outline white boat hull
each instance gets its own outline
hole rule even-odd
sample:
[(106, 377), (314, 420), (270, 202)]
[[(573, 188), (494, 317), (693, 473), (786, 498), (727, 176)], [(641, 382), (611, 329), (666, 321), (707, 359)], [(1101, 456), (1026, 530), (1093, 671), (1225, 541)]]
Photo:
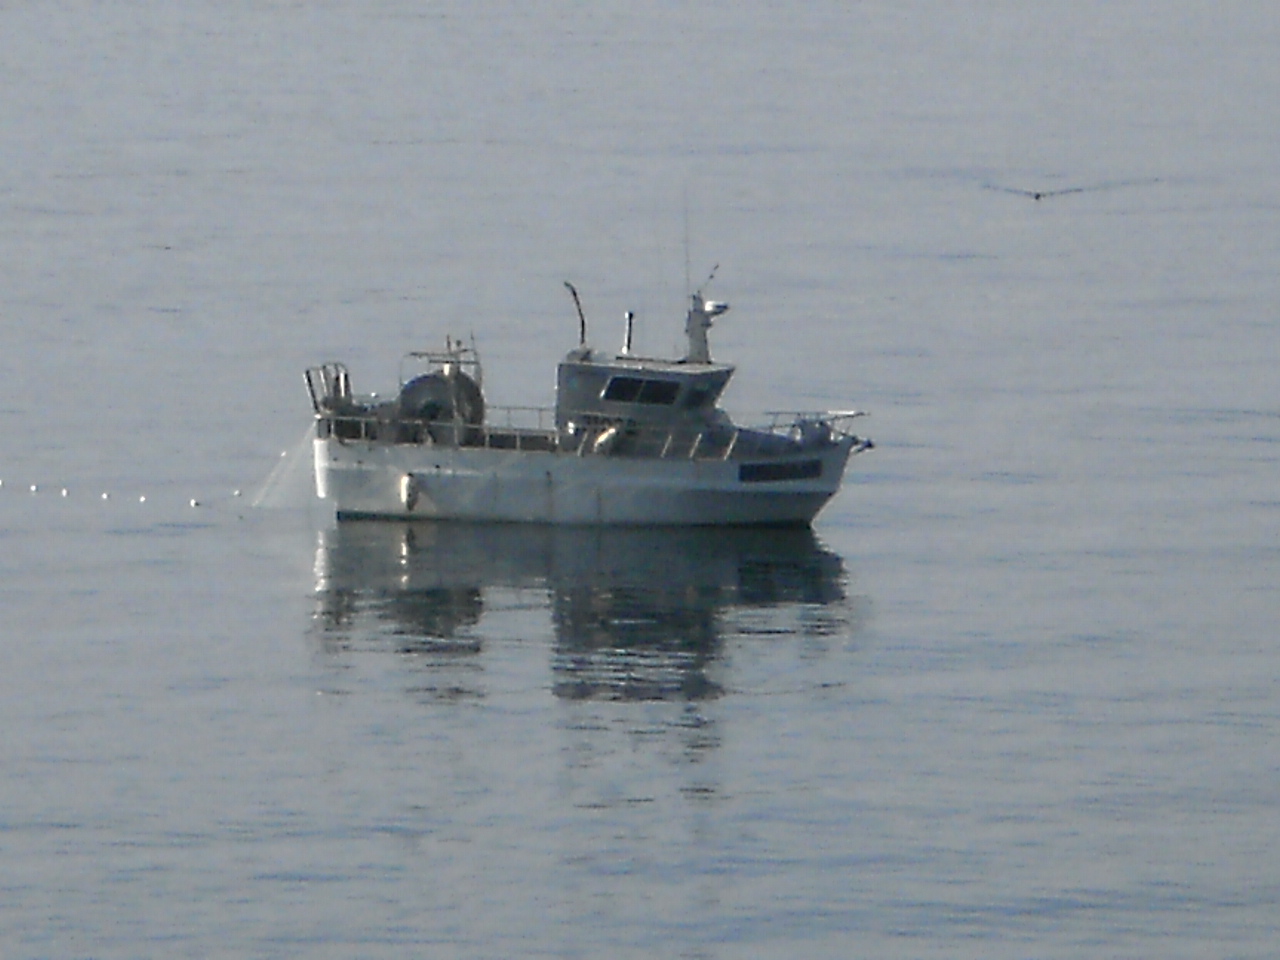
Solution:
[[(638, 458), (542, 451), (520, 451), (434, 445), (389, 444), (325, 437), (314, 440), (317, 493), (334, 504), (338, 518), (427, 518), (474, 521), (590, 525), (719, 525), (808, 524), (839, 488), (847, 460), (858, 442), (847, 437), (789, 460), (772, 460), (764, 477), (737, 459)], [(787, 471), (788, 462), (798, 468), (791, 479), (771, 479)]]

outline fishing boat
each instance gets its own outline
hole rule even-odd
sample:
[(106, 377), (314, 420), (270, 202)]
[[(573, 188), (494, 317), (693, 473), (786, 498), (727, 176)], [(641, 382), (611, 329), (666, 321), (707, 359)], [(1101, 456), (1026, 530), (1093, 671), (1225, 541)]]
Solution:
[(633, 316), (628, 312), (622, 351), (612, 355), (588, 345), (586, 319), (576, 289), (566, 282), (577, 311), (580, 341), (559, 364), (554, 408), (486, 406), (482, 368), (476, 345), (446, 338), (444, 350), (406, 353), (401, 367), (398, 390), (391, 399), (353, 393), (348, 367), (335, 361), (306, 369), (305, 378), (315, 414), (314, 458), (317, 495), (333, 503), (337, 518), (432, 519), (580, 525), (807, 525), (839, 489), (849, 458), (874, 446), (849, 428), (862, 411), (770, 413), (759, 426), (738, 426), (717, 404), (736, 368), (711, 360), (707, 331), (729, 305), (692, 293), (686, 320), (687, 354), (674, 360), (636, 356), (631, 349)]

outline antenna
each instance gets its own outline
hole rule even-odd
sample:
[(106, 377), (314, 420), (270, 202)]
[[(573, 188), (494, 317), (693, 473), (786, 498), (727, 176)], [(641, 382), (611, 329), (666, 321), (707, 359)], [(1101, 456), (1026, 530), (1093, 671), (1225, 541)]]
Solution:
[(622, 353), (625, 356), (631, 354), (632, 346), (633, 323), (635, 315), (633, 311), (626, 311), (625, 316), (625, 332)]
[(690, 257), (689, 221), (688, 198), (688, 187), (686, 183), (683, 189), (683, 215), (685, 270), (685, 285), (686, 297), (691, 293)]
[(574, 302), (580, 323), (580, 346), (585, 346), (586, 342), (586, 321), (585, 317), (578, 293), (573, 285), (569, 281), (564, 281), (564, 285), (569, 291)]

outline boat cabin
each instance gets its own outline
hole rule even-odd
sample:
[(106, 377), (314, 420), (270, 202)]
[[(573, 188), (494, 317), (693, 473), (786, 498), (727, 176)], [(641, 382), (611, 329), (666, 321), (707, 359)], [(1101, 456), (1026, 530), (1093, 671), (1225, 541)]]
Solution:
[(631, 353), (632, 314), (628, 312), (623, 351), (614, 357), (592, 350), (586, 343), (586, 323), (575, 288), (566, 283), (578, 308), (581, 325), (580, 345), (568, 354), (558, 368), (557, 393), (557, 427), (563, 431), (572, 420), (602, 423), (622, 421), (650, 426), (690, 424), (704, 426), (719, 420), (716, 404), (734, 371), (734, 366), (712, 362), (706, 337), (714, 318), (728, 310), (728, 303), (704, 300), (700, 292), (693, 295), (685, 326), (690, 346), (684, 360), (673, 360), (638, 357)]
[(566, 430), (571, 422), (596, 424), (622, 422), (653, 426), (685, 424), (704, 427), (718, 420), (717, 403), (735, 368), (726, 364), (695, 364), (622, 356), (612, 357), (602, 356), (585, 347), (572, 352), (559, 364), (556, 401), (556, 422), (559, 429)]

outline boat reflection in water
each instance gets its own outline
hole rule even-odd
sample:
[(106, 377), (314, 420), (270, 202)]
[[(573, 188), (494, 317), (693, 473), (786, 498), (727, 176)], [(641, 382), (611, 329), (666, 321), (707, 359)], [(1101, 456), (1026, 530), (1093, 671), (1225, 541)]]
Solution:
[(525, 644), (550, 630), (552, 637), (551, 687), (556, 696), (569, 699), (697, 701), (724, 693), (722, 656), (727, 640), (785, 636), (808, 641), (848, 633), (855, 627), (841, 559), (821, 546), (809, 528), (587, 528), (418, 521), (342, 523), (321, 533), (316, 564), (318, 607), (314, 621), (324, 650), (336, 654), (385, 649), (413, 657), (434, 679), (416, 691), (452, 698), (484, 695), (485, 647), (508, 641)]

